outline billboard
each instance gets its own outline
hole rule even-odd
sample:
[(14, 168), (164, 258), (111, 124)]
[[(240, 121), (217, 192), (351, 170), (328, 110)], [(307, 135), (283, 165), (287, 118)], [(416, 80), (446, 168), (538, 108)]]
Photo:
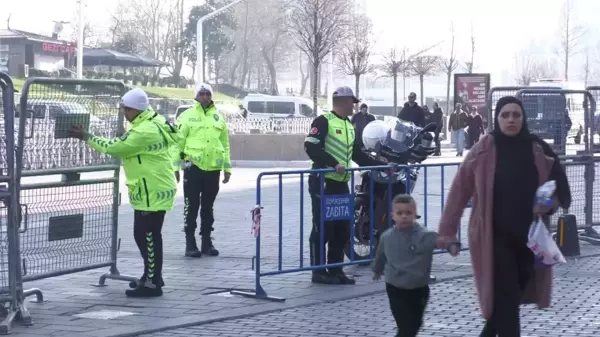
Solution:
[(486, 109), (486, 97), (490, 87), (490, 73), (464, 73), (462, 74), (454, 74), (454, 104), (461, 103), (465, 111), (469, 113), (473, 111), (474, 106), (485, 122), (487, 118)]

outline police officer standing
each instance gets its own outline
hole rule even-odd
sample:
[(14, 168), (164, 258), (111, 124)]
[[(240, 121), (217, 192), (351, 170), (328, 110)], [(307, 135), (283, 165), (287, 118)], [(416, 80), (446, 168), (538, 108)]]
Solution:
[[(321, 205), (320, 193), (322, 187), (326, 195), (346, 195), (350, 193), (348, 182), (353, 174), (344, 170), (352, 166), (352, 160), (362, 166), (377, 165), (368, 156), (361, 151), (358, 144), (355, 140), (355, 130), (349, 119), (353, 112), (354, 106), (358, 101), (350, 87), (340, 87), (333, 94), (333, 110), (314, 119), (304, 144), (305, 150), (311, 161), (312, 169), (333, 168), (337, 171), (324, 174), (325, 186), (321, 186), (321, 180), (319, 174), (310, 174), (309, 179), (309, 192), (311, 197), (312, 213), (312, 230), (310, 236), (310, 257), (312, 266), (321, 265), (321, 258), (325, 252), (325, 247), (321, 245), (320, 235)], [(350, 238), (350, 225), (348, 221), (341, 220), (326, 222), (323, 227), (324, 231), (324, 244), (328, 244), (326, 264), (344, 263), (344, 247)], [(327, 270), (323, 269), (312, 271), (312, 282), (326, 284), (354, 284), (355, 280), (346, 276), (341, 266)]]
[[(200, 84), (195, 91), (195, 101), (192, 107), (184, 111), (178, 118), (176, 124), (181, 134), (180, 151), (174, 159), (175, 165), (183, 160), (184, 178), (184, 215), (186, 243), (185, 255), (189, 257), (199, 257), (203, 254), (211, 256), (218, 256), (219, 252), (214, 246), (211, 236), (213, 230), (214, 218), (213, 206), (219, 191), (221, 171), (224, 171), (223, 183), (227, 183), (231, 175), (229, 132), (225, 120), (217, 110), (212, 99), (212, 88), (207, 84)], [(200, 211), (200, 222), (201, 250), (198, 249), (194, 234), (197, 227), (197, 218)], [(179, 171), (175, 172), (179, 180)]]
[(96, 150), (122, 159), (131, 207), (134, 209), (134, 238), (144, 260), (144, 272), (135, 289), (127, 290), (126, 295), (130, 297), (161, 297), (164, 284), (162, 280), (163, 244), (161, 232), (166, 211), (173, 209), (177, 186), (169, 150), (178, 142), (178, 131), (161, 116), (151, 109), (147, 95), (140, 89), (135, 88), (123, 95), (121, 107), (127, 120), (132, 124), (130, 130), (119, 137), (112, 139), (101, 138), (90, 134), (81, 128), (73, 128), (70, 135), (83, 141)]

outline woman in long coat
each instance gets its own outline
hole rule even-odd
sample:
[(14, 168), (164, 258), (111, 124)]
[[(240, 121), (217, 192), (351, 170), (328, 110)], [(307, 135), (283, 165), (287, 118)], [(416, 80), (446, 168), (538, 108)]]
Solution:
[[(517, 98), (506, 96), (498, 101), (495, 111), (495, 128), (492, 133), (483, 137), (470, 151), (460, 167), (449, 192), (439, 228), (440, 236), (456, 237), (463, 211), (469, 200), (473, 201), (468, 233), (470, 252), (480, 307), (486, 323), (481, 336), (520, 337), (519, 303), (536, 303), (541, 309), (550, 306), (552, 268), (535, 269), (533, 255), (526, 245), (528, 230), (535, 216), (540, 216), (547, 221), (549, 215), (557, 206), (568, 207), (571, 201), (568, 181), (556, 155), (544, 141), (529, 133), (526, 116), (522, 104)], [(554, 208), (534, 207), (534, 199), (537, 188), (548, 180), (557, 180)]]

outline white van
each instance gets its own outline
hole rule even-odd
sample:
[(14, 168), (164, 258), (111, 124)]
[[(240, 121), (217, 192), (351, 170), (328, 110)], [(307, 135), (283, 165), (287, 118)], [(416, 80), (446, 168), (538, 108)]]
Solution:
[[(274, 96), (258, 94), (249, 94), (242, 100), (242, 104), (248, 113), (248, 117), (266, 117), (279, 118), (302, 117), (307, 117), (311, 118), (316, 116), (316, 114), (313, 110), (313, 101), (307, 98), (291, 96)], [(317, 109), (320, 113), (320, 108)]]

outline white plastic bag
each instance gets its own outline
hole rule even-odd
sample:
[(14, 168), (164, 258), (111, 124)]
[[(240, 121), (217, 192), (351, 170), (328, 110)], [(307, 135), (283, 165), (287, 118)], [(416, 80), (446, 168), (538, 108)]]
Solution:
[(528, 241), (527, 245), (535, 255), (536, 265), (542, 267), (550, 267), (557, 264), (567, 262), (551, 235), (547, 228), (540, 218), (532, 223), (528, 235)]
[[(551, 234), (542, 220), (538, 219), (533, 222), (528, 233), (528, 241), (527, 245), (532, 251), (536, 258), (536, 265), (540, 267), (550, 267), (559, 263), (566, 263), (565, 259), (557, 245), (552, 238)], [(542, 206), (552, 206), (552, 197), (554, 194), (556, 187), (556, 182), (552, 180), (547, 182), (538, 188), (536, 192), (536, 197), (535, 204)]]

